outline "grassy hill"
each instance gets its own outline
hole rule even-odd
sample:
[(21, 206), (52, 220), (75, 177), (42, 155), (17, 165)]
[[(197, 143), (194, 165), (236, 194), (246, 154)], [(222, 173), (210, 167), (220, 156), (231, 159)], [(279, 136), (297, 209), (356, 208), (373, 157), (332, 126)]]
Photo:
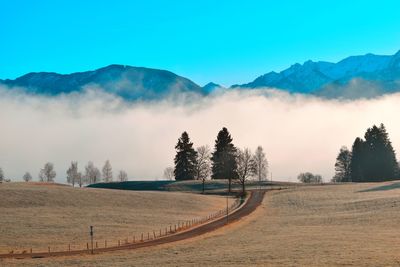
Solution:
[(32, 183), (2, 183), (0, 187), (0, 252), (7, 252), (11, 249), (25, 250), (30, 248), (46, 250), (49, 245), (54, 249), (67, 249), (66, 244), (79, 245), (85, 244), (88, 240), (88, 230), (90, 225), (94, 226), (96, 239), (103, 243), (105, 239), (116, 241), (127, 237), (131, 238), (145, 232), (159, 229), (180, 221), (202, 216), (225, 207), (225, 199), (217, 196), (208, 196), (189, 194), (177, 192), (142, 192), (98, 189), (92, 188), (75, 188), (54, 184)]
[(261, 207), (253, 214), (236, 224), (194, 240), (148, 249), (97, 255), (93, 257), (44, 259), (39, 261), (26, 260), (22, 261), (8, 261), (7, 264), (34, 266), (41, 263), (45, 266), (125, 266), (129, 265), (142, 266), (256, 266), (398, 266), (400, 259), (399, 253), (400, 235), (399, 227), (400, 215), (400, 181), (395, 182), (354, 184), (301, 186), (288, 189), (272, 191), (267, 194)]

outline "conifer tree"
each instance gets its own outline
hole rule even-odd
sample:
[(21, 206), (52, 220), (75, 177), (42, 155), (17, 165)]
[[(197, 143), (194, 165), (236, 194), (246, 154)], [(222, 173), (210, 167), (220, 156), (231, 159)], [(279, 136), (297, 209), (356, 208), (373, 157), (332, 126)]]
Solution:
[(233, 140), (228, 130), (224, 127), (218, 134), (217, 138), (215, 142), (215, 150), (212, 154), (211, 161), (212, 159), (212, 179), (229, 179), (229, 192), (231, 192), (231, 187), (232, 179), (238, 179), (237, 171), (236, 158), (235, 160), (236, 154), (236, 149), (232, 142)]
[(364, 168), (366, 177), (365, 176), (366, 181), (380, 181), (391, 180), (395, 179), (398, 173), (398, 166), (395, 153), (391, 143), (388, 136), (385, 126), (381, 123), (380, 127), (374, 126), (368, 129), (365, 135), (365, 160), (366, 160)]
[(364, 142), (361, 138), (357, 137), (354, 142), (352, 148), (352, 156), (350, 164), (351, 180), (353, 182), (363, 182), (364, 180), (364, 159), (365, 155), (364, 148)]
[(195, 171), (197, 152), (193, 148), (193, 143), (191, 142), (187, 132), (185, 131), (178, 140), (178, 142), (174, 149), (178, 150), (174, 160), (175, 164), (174, 174), (175, 176), (175, 180), (179, 181), (186, 180), (195, 180)]
[(365, 141), (360, 138), (356, 139), (353, 145), (352, 152), (352, 156), (350, 165), (351, 175), (352, 182), (375, 182), (391, 180), (398, 178), (399, 172), (399, 167), (396, 159), (396, 155), (385, 127), (382, 123), (380, 127), (374, 126), (368, 129), (365, 134)]

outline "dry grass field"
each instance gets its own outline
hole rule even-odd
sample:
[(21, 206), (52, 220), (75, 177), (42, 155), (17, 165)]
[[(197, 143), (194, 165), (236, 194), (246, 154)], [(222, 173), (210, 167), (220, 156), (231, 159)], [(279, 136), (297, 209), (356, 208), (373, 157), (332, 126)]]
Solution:
[(8, 260), (3, 262), (8, 266), (130, 266), (400, 266), (400, 182), (380, 184), (360, 184), (313, 186), (301, 187), (268, 193), (262, 205), (254, 214), (235, 224), (198, 238), (158, 247), (88, 256), (23, 260)]
[(46, 185), (35, 183), (2, 183), (0, 187), (0, 253), (7, 253), (12, 249), (16, 251), (28, 250), (31, 246), (36, 250), (46, 251), (48, 246), (53, 250), (67, 250), (66, 244), (71, 243), (71, 249), (85, 246), (88, 239), (89, 226), (93, 224), (96, 238), (103, 246), (105, 238), (111, 246), (119, 239), (132, 238), (134, 234), (137, 238), (140, 233), (158, 229), (180, 221), (202, 216), (225, 207), (225, 199), (217, 196), (206, 196), (182, 193), (154, 192), (139, 192), (115, 190), (81, 188), (72, 188), (68, 186), (54, 185)]

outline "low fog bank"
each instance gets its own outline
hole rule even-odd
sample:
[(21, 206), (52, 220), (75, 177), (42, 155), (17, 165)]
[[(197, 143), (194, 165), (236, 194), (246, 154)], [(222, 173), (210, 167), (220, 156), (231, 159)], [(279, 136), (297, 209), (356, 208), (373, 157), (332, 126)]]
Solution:
[(264, 146), (274, 179), (295, 181), (298, 173), (308, 171), (321, 174), (326, 182), (333, 176), (335, 159), (341, 146), (346, 145), (350, 147), (356, 136), (362, 136), (366, 129), (374, 124), (385, 123), (395, 149), (399, 151), (400, 141), (400, 126), (397, 118), (400, 113), (400, 94), (389, 95), (375, 99), (347, 101), (327, 100), (301, 95), (291, 95), (277, 90), (265, 89), (246, 91), (232, 90), (202, 98), (194, 96), (182, 96), (158, 102), (145, 102), (127, 103), (119, 99), (96, 90), (87, 89), (85, 93), (51, 97), (44, 97), (27, 95), (16, 90), (11, 91), (3, 87), (0, 91), (0, 119), (1, 123), (0, 154), (0, 165), (3, 169), (7, 178), (18, 181), (26, 171), (30, 171), (35, 181), (39, 171), (47, 161), (54, 162), (57, 174), (56, 182), (65, 182), (66, 171), (72, 159), (78, 161), (81, 172), (90, 159), (100, 169), (108, 158), (111, 162), (115, 176), (120, 169), (126, 170), (130, 180), (143, 180), (162, 179), (163, 168), (173, 165), (174, 147), (180, 134), (186, 130), (196, 146), (205, 145), (213, 146), (218, 131), (224, 126), (231, 132), (236, 146), (254, 149), (259, 145)]

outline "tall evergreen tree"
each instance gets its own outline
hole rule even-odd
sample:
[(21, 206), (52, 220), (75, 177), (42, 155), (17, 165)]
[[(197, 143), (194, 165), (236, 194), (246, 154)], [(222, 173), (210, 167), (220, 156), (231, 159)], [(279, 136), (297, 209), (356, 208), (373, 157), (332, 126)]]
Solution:
[(380, 127), (374, 126), (368, 129), (365, 135), (365, 177), (366, 181), (379, 181), (392, 180), (396, 178), (398, 174), (398, 166), (395, 153), (387, 133), (385, 126), (381, 123)]
[(352, 148), (352, 156), (350, 164), (351, 180), (353, 182), (363, 182), (364, 180), (364, 161), (365, 155), (364, 142), (361, 138), (357, 137), (354, 142)]
[(197, 161), (196, 162), (197, 152), (193, 148), (193, 144), (190, 140), (187, 132), (185, 131), (178, 140), (176, 147), (177, 153), (174, 160), (175, 164), (174, 175), (175, 173), (175, 180), (179, 181), (184, 180), (195, 180), (195, 168)]
[(336, 171), (335, 175), (332, 179), (332, 182), (350, 182), (351, 180), (351, 171), (350, 167), (351, 159), (351, 153), (348, 149), (347, 147), (342, 147), (337, 157), (335, 165), (335, 171)]
[(232, 142), (233, 140), (228, 130), (224, 127), (218, 134), (215, 143), (215, 150), (212, 154), (211, 161), (212, 159), (212, 179), (229, 179), (229, 192), (231, 191), (231, 187), (232, 179), (238, 179), (237, 170), (237, 166), (235, 156), (236, 158), (236, 149)]

